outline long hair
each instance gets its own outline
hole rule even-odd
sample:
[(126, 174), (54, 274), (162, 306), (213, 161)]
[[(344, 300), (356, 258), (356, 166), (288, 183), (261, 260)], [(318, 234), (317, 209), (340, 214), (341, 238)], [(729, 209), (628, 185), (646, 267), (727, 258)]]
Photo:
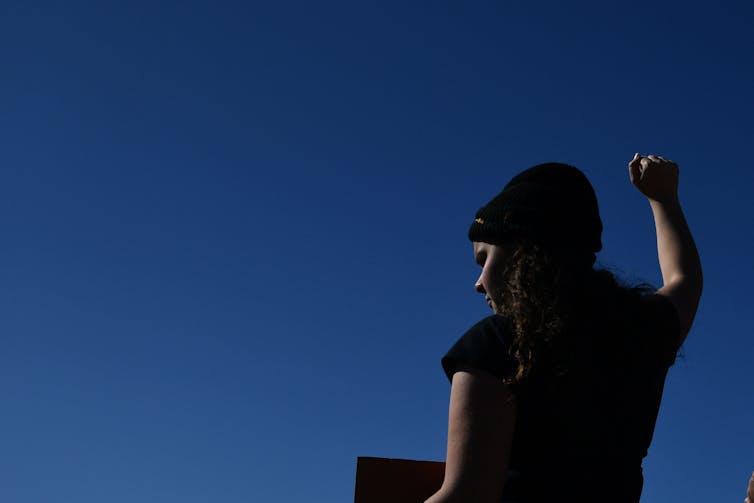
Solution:
[[(501, 313), (511, 320), (514, 334), (509, 353), (519, 362), (515, 375), (505, 379), (515, 392), (534, 375), (562, 376), (570, 371), (584, 353), (584, 348), (593, 347), (595, 341), (589, 339), (596, 332), (588, 326), (599, 323), (612, 323), (614, 337), (604, 337), (600, 343), (609, 345), (620, 340), (619, 333), (625, 325), (616, 320), (624, 319), (632, 300), (652, 290), (651, 285), (625, 286), (610, 271), (575, 265), (562, 255), (536, 242), (520, 239), (515, 246), (505, 271), (504, 286), (494, 294)], [(606, 347), (601, 353), (619, 352), (618, 348)]]

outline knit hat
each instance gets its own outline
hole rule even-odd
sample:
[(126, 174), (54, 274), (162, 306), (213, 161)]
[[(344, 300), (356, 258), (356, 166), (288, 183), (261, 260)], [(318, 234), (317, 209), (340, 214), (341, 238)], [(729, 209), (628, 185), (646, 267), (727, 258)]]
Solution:
[(468, 234), (471, 241), (499, 244), (518, 236), (526, 237), (551, 249), (572, 256), (580, 256), (589, 262), (590, 268), (595, 260), (595, 253), (602, 249), (601, 239), (602, 227), (595, 191), (587, 178), (578, 168), (563, 163), (545, 163), (530, 168), (514, 176), (499, 194), (477, 212)]

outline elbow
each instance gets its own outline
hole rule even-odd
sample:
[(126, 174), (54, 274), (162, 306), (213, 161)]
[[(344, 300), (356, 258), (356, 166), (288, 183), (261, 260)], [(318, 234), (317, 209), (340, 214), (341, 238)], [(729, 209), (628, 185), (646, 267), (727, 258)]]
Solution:
[(680, 332), (680, 344), (683, 344), (693, 324), (698, 309), (703, 287), (703, 282), (701, 274), (697, 276), (693, 275), (688, 276), (684, 275), (680, 275), (667, 282), (657, 293), (662, 295), (668, 298), (674, 306), (678, 317)]
[(687, 291), (691, 294), (700, 297), (703, 289), (703, 271), (701, 263), (698, 259), (686, 264), (668, 277), (663, 276), (663, 281), (664, 285), (671, 285), (675, 288), (679, 288)]
[(677, 275), (664, 282), (663, 289), (683, 292), (683, 296), (689, 300), (694, 300), (698, 302), (703, 290), (703, 275), (700, 269), (698, 274), (687, 274)]
[(459, 486), (451, 487), (444, 486), (423, 503), (466, 503), (470, 502), (481, 503), (497, 503), (500, 499), (501, 495), (495, 494), (491, 492), (483, 493), (478, 490), (471, 489), (467, 490)]
[(448, 490), (443, 486), (434, 494), (428, 499), (422, 503), (455, 503), (463, 501), (459, 497), (459, 496)]

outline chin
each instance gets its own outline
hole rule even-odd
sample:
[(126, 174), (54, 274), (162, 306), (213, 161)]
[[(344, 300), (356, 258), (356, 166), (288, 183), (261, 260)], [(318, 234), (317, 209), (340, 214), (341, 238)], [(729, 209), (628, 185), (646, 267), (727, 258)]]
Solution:
[(493, 304), (493, 305), (490, 306), (494, 314), (503, 314), (503, 310), (502, 306), (498, 306)]

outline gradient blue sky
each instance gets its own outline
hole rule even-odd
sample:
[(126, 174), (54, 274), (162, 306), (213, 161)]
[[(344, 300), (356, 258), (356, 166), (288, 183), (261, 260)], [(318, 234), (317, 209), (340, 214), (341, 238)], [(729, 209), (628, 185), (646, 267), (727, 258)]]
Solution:
[(703, 301), (683, 359), (671, 370), (652, 448), (645, 465), (644, 503), (740, 502), (754, 464), (754, 316), (751, 310), (754, 110), (754, 5), (750, 2), (504, 2), (284, 1), (270, 2), (3, 2), (0, 8), (0, 227), (3, 233), (0, 276), (0, 500), (7, 503), (328, 502), (352, 501), (356, 456), (444, 459), (449, 387), (438, 360), (461, 333), (488, 311), (472, 288), (477, 272), (465, 231), (476, 209), (494, 195), (516, 171), (551, 159), (578, 165), (588, 174), (598, 192), (605, 229), (600, 263), (630, 280), (660, 281), (650, 208), (628, 181), (626, 164), (635, 151), (665, 155), (681, 164), (681, 198), (703, 259), (706, 283)]

